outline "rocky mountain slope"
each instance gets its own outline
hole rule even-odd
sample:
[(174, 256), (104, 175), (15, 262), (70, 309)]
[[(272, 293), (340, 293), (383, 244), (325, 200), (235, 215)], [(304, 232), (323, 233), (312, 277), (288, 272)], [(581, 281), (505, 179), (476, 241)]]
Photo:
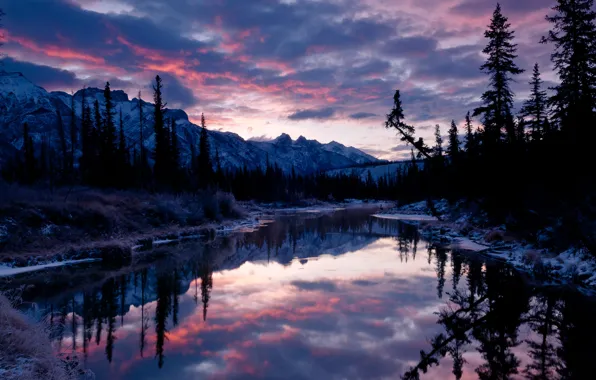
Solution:
[[(297, 173), (305, 174), (317, 171), (347, 167), (379, 160), (353, 147), (347, 147), (336, 142), (324, 144), (301, 137), (294, 141), (286, 133), (271, 141), (248, 141), (233, 133), (209, 130), (209, 135), (213, 157), (218, 150), (222, 167), (230, 169), (241, 168), (245, 165), (249, 168), (264, 167), (267, 161), (276, 164), (286, 171), (290, 171), (294, 167)], [(70, 124), (72, 95), (62, 92), (49, 92), (31, 82), (20, 73), (0, 72), (0, 161), (12, 156), (23, 146), (22, 129), (23, 123), (28, 123), (35, 142), (39, 144), (43, 138), (50, 139), (55, 146), (59, 147), (59, 119), (67, 132)], [(143, 109), (143, 142), (146, 149), (153, 150), (155, 143), (153, 128), (153, 106), (150, 102), (140, 101), (136, 98), (130, 99), (126, 93), (120, 90), (113, 90), (112, 95), (114, 100), (116, 112), (122, 112), (124, 130), (129, 148), (138, 150), (140, 145), (140, 126), (139, 106)], [(198, 150), (200, 128), (191, 122), (184, 110), (174, 109), (167, 109), (166, 118), (175, 120), (179, 137), (182, 163), (189, 164), (192, 145)], [(85, 90), (86, 101), (91, 105), (96, 99), (103, 105), (103, 89), (89, 88)], [(74, 96), (76, 122), (79, 128), (83, 97), (82, 91), (78, 91)], [(115, 115), (117, 123), (119, 115)]]

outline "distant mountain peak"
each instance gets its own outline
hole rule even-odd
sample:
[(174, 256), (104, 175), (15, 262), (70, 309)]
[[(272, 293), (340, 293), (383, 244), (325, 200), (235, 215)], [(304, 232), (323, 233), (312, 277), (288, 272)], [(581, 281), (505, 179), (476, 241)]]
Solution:
[[(377, 159), (355, 148), (338, 145), (322, 144), (315, 140), (310, 140), (301, 135), (295, 142), (286, 132), (275, 139), (266, 141), (245, 140), (235, 133), (208, 130), (211, 146), (211, 154), (219, 153), (222, 167), (226, 169), (257, 168), (265, 168), (267, 160), (289, 173), (293, 167), (299, 175), (346, 167), (364, 163), (375, 163)], [(41, 141), (40, 136), (52, 136), (52, 144), (60, 144), (56, 130), (58, 121), (62, 119), (63, 125), (67, 127), (70, 122), (71, 105), (74, 100), (76, 123), (79, 127), (82, 107), (82, 90), (77, 91), (74, 95), (62, 91), (48, 92), (30, 81), (20, 73), (0, 72), (0, 148), (0, 163), (3, 158), (14, 157), (14, 149), (22, 149), (22, 123), (28, 123), (35, 141)], [(124, 130), (128, 149), (139, 149), (139, 102), (137, 98), (130, 99), (124, 91), (112, 89), (112, 95), (117, 111), (122, 112)], [(181, 150), (181, 162), (187, 165), (191, 162), (193, 149), (198, 147), (201, 129), (190, 121), (185, 111), (178, 109), (167, 109), (164, 117), (175, 121)], [(153, 113), (153, 104), (143, 100), (140, 104), (143, 110), (143, 143), (145, 148), (151, 151), (155, 148)], [(104, 106), (103, 89), (99, 88), (85, 88), (86, 101), (90, 104), (98, 99), (101, 110)]]
[(289, 135), (285, 133), (283, 133), (275, 139), (272, 141), (277, 145), (291, 145), (293, 141)]

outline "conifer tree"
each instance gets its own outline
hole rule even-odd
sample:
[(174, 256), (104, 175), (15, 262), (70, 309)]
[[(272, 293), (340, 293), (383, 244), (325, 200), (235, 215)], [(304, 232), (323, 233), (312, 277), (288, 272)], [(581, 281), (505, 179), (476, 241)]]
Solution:
[[(517, 67), (514, 61), (516, 57), (517, 45), (513, 43), (514, 33), (510, 28), (510, 24), (507, 17), (502, 14), (500, 3), (496, 6), (489, 28), (485, 33), (485, 37), (489, 40), (488, 44), (482, 52), (488, 56), (487, 60), (480, 68), (490, 76), (490, 82), (489, 89), (482, 94), (483, 105), (474, 111), (474, 116), (483, 115), (484, 133), (484, 140), (486, 144), (493, 146), (500, 141), (502, 129), (506, 128), (507, 116), (512, 112), (514, 94), (509, 85), (513, 75), (521, 74), (523, 70)], [(512, 130), (507, 132), (511, 134)], [(510, 135), (510, 139), (514, 136)]]
[(116, 129), (114, 121), (115, 110), (110, 87), (110, 83), (106, 81), (106, 85), (104, 91), (104, 96), (105, 106), (104, 110), (103, 149), (102, 155), (108, 164), (112, 164), (115, 163), (116, 153)]
[(403, 141), (413, 145), (418, 150), (420, 154), (427, 158), (431, 158), (430, 154), (432, 150), (426, 146), (421, 138), (417, 141), (414, 139), (415, 127), (408, 125), (404, 122), (404, 115), (401, 100), (400, 91), (396, 90), (394, 97), (394, 104), (392, 110), (387, 116), (387, 120), (385, 123), (385, 128), (389, 129), (391, 128), (396, 129), (401, 136), (401, 141)]
[(210, 145), (204, 114), (201, 114), (201, 130), (199, 146), (198, 166), (199, 174), (199, 180), (202, 186), (205, 187), (209, 185), (212, 178), (212, 172), (213, 170), (210, 155)]
[(449, 143), (447, 151), (448, 155), (450, 156), (452, 160), (455, 160), (459, 154), (460, 150), (459, 145), (459, 139), (457, 127), (454, 120), (452, 120), (451, 126), (449, 132)]
[(443, 139), (441, 135), (440, 126), (437, 124), (435, 127), (435, 134), (434, 132), (435, 138), (434, 157), (442, 158), (443, 156)]
[(594, 9), (594, 0), (557, 0), (557, 4), (553, 8), (556, 14), (545, 18), (553, 25), (547, 36), (542, 38), (541, 43), (554, 43), (555, 49), (551, 58), (561, 82), (554, 88), (555, 94), (550, 100), (554, 112), (554, 116), (560, 125), (562, 131), (571, 142), (594, 141), (590, 138), (595, 133), (593, 124), (594, 118), (594, 105), (596, 98), (596, 13)]
[[(547, 116), (546, 112), (547, 102), (547, 96), (546, 91), (542, 90), (542, 81), (540, 75), (540, 71), (538, 63), (534, 65), (532, 78), (530, 82), (531, 90), (530, 98), (526, 100), (520, 112), (521, 115), (530, 127), (531, 131), (532, 140), (540, 140), (542, 136), (545, 122)], [(525, 120), (525, 118), (529, 118), (530, 120)]]
[(153, 87), (154, 93), (154, 119), (155, 145), (155, 167), (154, 165), (155, 176), (158, 182), (164, 182), (167, 175), (168, 163), (168, 157), (169, 145), (166, 138), (164, 114), (165, 106), (162, 96), (162, 91), (163, 87), (161, 78), (158, 74), (156, 77), (156, 83)]
[(143, 124), (144, 120), (143, 109), (143, 104), (141, 91), (139, 90), (138, 96), (139, 118), (139, 130), (140, 138), (139, 142), (140, 160), (141, 166), (145, 166), (146, 159), (144, 143)]
[(475, 138), (474, 133), (472, 129), (472, 124), (470, 115), (470, 111), (466, 114), (465, 123), (466, 129), (465, 144), (465, 148), (468, 155), (472, 155), (474, 153), (475, 149)]

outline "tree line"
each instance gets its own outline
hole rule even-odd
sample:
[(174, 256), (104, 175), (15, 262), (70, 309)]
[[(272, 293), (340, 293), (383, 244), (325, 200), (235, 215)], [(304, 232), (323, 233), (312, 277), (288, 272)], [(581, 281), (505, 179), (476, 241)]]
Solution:
[[(511, 86), (516, 77), (525, 72), (516, 63), (518, 56), (514, 32), (500, 5), (496, 6), (487, 30), (484, 34), (487, 44), (483, 51), (487, 61), (480, 68), (489, 78), (489, 83), (481, 98), (481, 104), (465, 116), (463, 140), (460, 144), (459, 127), (452, 121), (445, 150), (440, 128), (436, 127), (434, 144), (428, 144), (421, 138), (416, 138), (416, 128), (406, 123), (399, 89), (395, 92), (393, 104), (384, 127), (396, 130), (402, 141), (412, 146), (412, 164), (403, 180), (405, 188), (412, 188), (418, 199), (445, 197), (451, 200), (470, 199), (479, 201), (490, 216), (499, 222), (510, 221), (512, 226), (536, 231), (557, 219), (559, 225), (570, 233), (570, 238), (592, 248), (596, 247), (589, 234), (583, 230), (582, 221), (596, 217), (591, 199), (595, 189), (595, 174), (591, 167), (593, 160), (592, 146), (596, 140), (596, 17), (593, 0), (558, 0), (553, 8), (553, 15), (545, 17), (552, 27), (539, 42), (554, 46), (551, 58), (560, 81), (551, 90), (551, 95), (546, 91), (538, 63), (534, 65), (529, 85), (530, 95), (518, 112), (514, 110), (515, 95)], [(416, 159), (424, 159), (423, 171), (415, 163)], [(479, 126), (474, 127), (472, 118), (479, 118)]]
[[(452, 200), (467, 198), (481, 200), (485, 209), (496, 219), (504, 220), (513, 214), (525, 223), (537, 219), (523, 210), (541, 210), (540, 223), (564, 211), (572, 227), (578, 224), (577, 210), (582, 209), (582, 218), (596, 216), (588, 200), (594, 189), (594, 172), (583, 168), (592, 160), (591, 145), (596, 138), (595, 120), (596, 72), (596, 30), (593, 0), (558, 0), (553, 8), (553, 15), (545, 17), (552, 26), (539, 43), (554, 45), (551, 58), (560, 81), (549, 96), (542, 81), (539, 64), (535, 64), (529, 85), (530, 95), (517, 114), (514, 109), (515, 94), (511, 88), (512, 81), (524, 72), (516, 63), (518, 57), (514, 30), (498, 4), (484, 35), (488, 42), (483, 51), (487, 58), (480, 68), (489, 78), (489, 85), (481, 97), (483, 103), (466, 115), (462, 142), (458, 125), (453, 120), (448, 132), (448, 141), (444, 143), (441, 129), (437, 125), (432, 146), (416, 135), (416, 128), (406, 123), (399, 89), (395, 94), (385, 127), (397, 130), (402, 141), (412, 146), (411, 161), (394, 172), (375, 179), (370, 173), (364, 178), (345, 170), (335, 175), (325, 173), (297, 174), (295, 170), (287, 173), (268, 161), (263, 168), (222, 169), (218, 150), (212, 155), (204, 115), (201, 120), (199, 145), (190, 145), (190, 165), (182, 165), (175, 119), (168, 117), (161, 78), (157, 76), (153, 88), (155, 149), (144, 147), (144, 119), (142, 101), (139, 93), (139, 143), (129, 146), (124, 135), (122, 117), (116, 113), (109, 84), (105, 86), (103, 108), (96, 99), (92, 107), (82, 97), (80, 129), (77, 125), (74, 98), (71, 105), (70, 128), (64, 128), (62, 115), (57, 115), (58, 149), (45, 137), (40, 144), (34, 144), (27, 125), (23, 126), (23, 147), (14, 159), (3, 168), (4, 179), (29, 184), (69, 185), (73, 184), (179, 192), (210, 188), (232, 192), (237, 198), (267, 201), (290, 201), (313, 197), (323, 199), (367, 198), (396, 199), (404, 202), (442, 197)], [(576, 237), (596, 245), (583, 235)], [(473, 118), (478, 118), (480, 123), (476, 127)]]

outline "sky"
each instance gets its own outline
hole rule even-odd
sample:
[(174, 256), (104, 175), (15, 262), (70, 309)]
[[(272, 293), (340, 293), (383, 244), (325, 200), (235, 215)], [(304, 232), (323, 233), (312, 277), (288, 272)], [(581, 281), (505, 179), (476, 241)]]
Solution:
[[(157, 74), (162, 76), (165, 88), (164, 94), (169, 107), (184, 109), (196, 123), (205, 112), (208, 128), (234, 132), (245, 138), (269, 139), (286, 132), (295, 139), (302, 135), (323, 142), (335, 141), (354, 146), (382, 159), (397, 159), (409, 156), (410, 148), (403, 146), (395, 132), (384, 129), (385, 115), (390, 111), (395, 90), (400, 88), (407, 122), (417, 126), (420, 137), (431, 138), (435, 124), (440, 124), (444, 136), (453, 118), (462, 130), (465, 113), (476, 106), (487, 84), (487, 77), (479, 69), (484, 59), (481, 52), (486, 43), (483, 33), (497, 3), (491, 0), (103, 0), (0, 0), (0, 6), (6, 14), (2, 21), (4, 70), (21, 72), (35, 83), (49, 90), (76, 91), (84, 86), (103, 87), (108, 80), (114, 89), (123, 89), (133, 98), (141, 89), (144, 100), (151, 100), (151, 82)], [(527, 95), (532, 67), (536, 61), (542, 66), (546, 82), (556, 81), (549, 61), (552, 46), (538, 44), (549, 28), (545, 18), (554, 0), (501, 0), (503, 13), (509, 17), (519, 45), (518, 65), (527, 71), (513, 84), (518, 106)]]

